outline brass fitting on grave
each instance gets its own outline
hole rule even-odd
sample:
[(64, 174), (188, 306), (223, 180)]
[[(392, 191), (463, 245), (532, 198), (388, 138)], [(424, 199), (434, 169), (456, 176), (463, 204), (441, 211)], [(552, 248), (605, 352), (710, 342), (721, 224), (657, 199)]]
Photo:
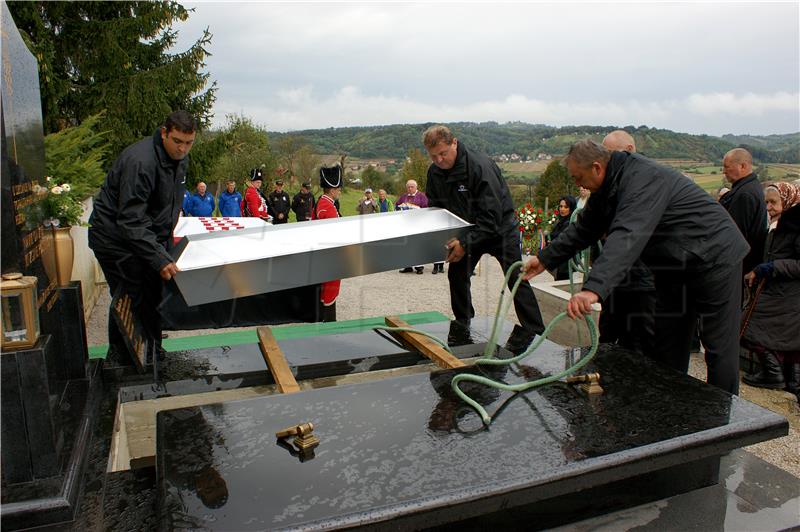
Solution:
[(589, 395), (603, 394), (603, 389), (600, 385), (600, 374), (596, 372), (591, 374), (571, 376), (567, 377), (566, 382), (569, 384), (578, 384), (580, 390), (585, 392)]
[(285, 438), (291, 436), (295, 436), (293, 443), (300, 451), (307, 451), (319, 445), (320, 441), (313, 433), (314, 425), (310, 422), (289, 427), (276, 432), (276, 437), (279, 439)]

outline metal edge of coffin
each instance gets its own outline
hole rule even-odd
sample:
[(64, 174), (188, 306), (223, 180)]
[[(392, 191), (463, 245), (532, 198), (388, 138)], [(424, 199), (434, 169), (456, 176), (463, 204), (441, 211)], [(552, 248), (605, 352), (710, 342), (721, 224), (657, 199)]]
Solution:
[[(341, 279), (381, 272), (404, 267), (441, 261), (445, 258), (444, 244), (471, 225), (445, 209), (429, 208), (416, 211), (377, 214), (263, 228), (247, 229), (231, 233), (196, 235), (185, 237), (175, 249), (176, 262), (181, 269), (181, 259), (196, 260), (202, 253), (192, 256), (193, 243), (207, 250), (220, 238), (227, 239), (225, 245), (234, 250), (268, 238), (280, 231), (286, 231), (280, 238), (285, 242), (290, 239), (302, 243), (298, 248), (303, 250), (286, 252), (285, 246), (265, 253), (263, 257), (237, 261), (235, 257), (222, 263), (206, 266), (194, 264), (175, 275), (175, 281), (187, 304), (191, 306), (227, 300)], [(386, 226), (374, 226), (364, 232), (364, 222)], [(318, 241), (309, 241), (301, 236), (318, 236)], [(299, 236), (296, 240), (288, 237), (293, 232)]]

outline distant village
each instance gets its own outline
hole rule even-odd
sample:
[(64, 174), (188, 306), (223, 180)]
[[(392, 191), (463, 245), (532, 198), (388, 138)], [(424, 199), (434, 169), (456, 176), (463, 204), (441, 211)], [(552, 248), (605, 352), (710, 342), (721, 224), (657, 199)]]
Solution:
[(532, 163), (536, 161), (550, 161), (553, 157), (552, 155), (545, 153), (538, 153), (535, 159), (528, 156), (523, 159), (523, 157), (515, 153), (509, 154), (502, 154), (493, 156), (490, 158), (496, 162), (511, 162)]

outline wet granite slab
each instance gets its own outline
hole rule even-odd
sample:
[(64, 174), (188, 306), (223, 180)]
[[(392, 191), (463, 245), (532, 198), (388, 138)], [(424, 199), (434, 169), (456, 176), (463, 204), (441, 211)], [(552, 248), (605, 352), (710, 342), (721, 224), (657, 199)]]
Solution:
[[(122, 402), (272, 384), (274, 380), (269, 372), (258, 344), (245, 344), (167, 353), (159, 371), (161, 383), (157, 385), (150, 383), (123, 387), (119, 396)], [(354, 332), (281, 340), (279, 344), (296, 379), (302, 380), (430, 363), (429, 359), (403, 346), (386, 332), (369, 330), (364, 332)], [(467, 358), (481, 354), (491, 333), (492, 321), (488, 318), (476, 318), (470, 324), (469, 330), (453, 320), (421, 324), (414, 327), (446, 340), (458, 358)], [(513, 323), (502, 321), (497, 343), (503, 346), (513, 327)]]
[[(318, 529), (355, 526), (398, 528), (432, 527), (496, 512), (502, 509), (558, 499), (603, 486), (633, 486), (636, 492), (647, 490), (646, 476), (674, 472), (657, 484), (668, 489), (674, 480), (695, 475), (694, 485), (676, 481), (678, 492), (717, 482), (718, 457), (736, 448), (786, 434), (789, 426), (783, 417), (616, 347), (604, 346), (586, 371), (601, 371), (604, 395), (590, 398), (562, 382), (517, 396), (462, 382), (465, 390), (497, 417), (487, 430), (475, 413), (454, 396), (449, 383), (456, 371), (446, 371), (333, 388), (162, 412), (157, 421), (157, 466), (161, 527), (250, 530), (284, 528)], [(579, 353), (548, 342), (525, 365), (487, 371), (488, 375), (514, 384), (565, 368)], [(276, 443), (274, 433), (284, 427), (311, 420), (321, 443), (314, 456), (301, 460)], [(666, 496), (663, 491), (653, 492), (656, 498)]]

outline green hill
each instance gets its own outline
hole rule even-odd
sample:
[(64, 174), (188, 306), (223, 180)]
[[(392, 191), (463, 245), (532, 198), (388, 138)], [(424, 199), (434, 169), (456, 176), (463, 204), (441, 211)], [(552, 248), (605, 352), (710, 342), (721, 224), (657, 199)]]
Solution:
[[(650, 157), (665, 159), (686, 159), (719, 162), (726, 151), (738, 146), (748, 147), (760, 162), (787, 163), (800, 163), (800, 133), (764, 136), (739, 136), (727, 135), (720, 137), (679, 133), (664, 129), (628, 126), (623, 128), (634, 136), (638, 151)], [(565, 153), (569, 145), (579, 139), (590, 137), (599, 141), (616, 126), (569, 126), (558, 128), (546, 125), (515, 122), (501, 124), (494, 122), (475, 123), (459, 122), (447, 124), (456, 135), (468, 145), (491, 155), (512, 154), (534, 158), (540, 153), (557, 156)], [(288, 135), (301, 135), (317, 153), (332, 154), (346, 152), (352, 157), (367, 158), (403, 158), (411, 148), (422, 148), (421, 134), (432, 123), (360, 127), (350, 127), (295, 131), (288, 133), (271, 132), (270, 137), (273, 141)]]

